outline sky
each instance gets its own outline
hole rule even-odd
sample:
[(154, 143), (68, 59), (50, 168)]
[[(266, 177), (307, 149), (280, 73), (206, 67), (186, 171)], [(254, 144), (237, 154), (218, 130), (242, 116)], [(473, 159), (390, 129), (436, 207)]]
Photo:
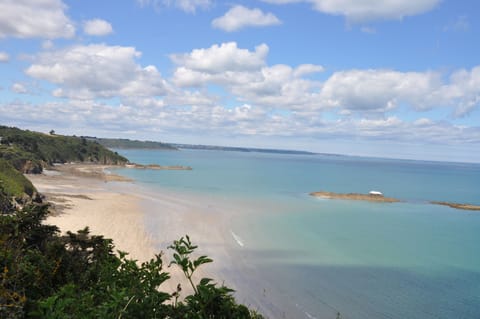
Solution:
[(114, 137), (182, 143), (305, 150), (314, 152), (383, 157), (480, 163), (480, 2), (475, 0), (266, 0), (253, 1), (168, 0), (0, 0), (0, 124), (47, 132), (52, 129), (61, 134)]

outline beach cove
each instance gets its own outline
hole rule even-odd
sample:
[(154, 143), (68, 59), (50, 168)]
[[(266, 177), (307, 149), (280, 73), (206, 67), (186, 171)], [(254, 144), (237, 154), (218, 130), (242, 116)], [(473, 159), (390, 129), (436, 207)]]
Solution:
[[(475, 203), (479, 171), (476, 165), (431, 163), (343, 157), (278, 155), (251, 153), (199, 151), (164, 152), (131, 150), (121, 153), (137, 163), (191, 166), (192, 171), (154, 171), (111, 168), (106, 170), (135, 182), (97, 182), (110, 191), (133, 196), (140, 213), (136, 215), (144, 232), (143, 240), (153, 244), (153, 251), (165, 250), (172, 240), (188, 233), (199, 248), (199, 252), (214, 258), (214, 263), (205, 267), (207, 275), (236, 289), (237, 299), (273, 318), (334, 318), (338, 311), (346, 318), (457, 318), (459, 313), (473, 317), (477, 315), (480, 260), (475, 253), (479, 226), (479, 214), (425, 203), (431, 199)], [(311, 189), (327, 189), (340, 193), (359, 193), (378, 188), (393, 197), (411, 199), (408, 203), (376, 203), (328, 200), (309, 196)], [(85, 196), (100, 199), (103, 192), (87, 184)], [(71, 198), (76, 201), (89, 202), (85, 199)]]
[[(190, 286), (177, 267), (167, 267), (172, 260), (171, 253), (167, 248), (175, 240), (188, 234), (199, 248), (196, 255), (207, 255), (214, 258), (214, 263), (206, 265), (196, 273), (194, 279), (199, 280), (204, 277), (214, 278), (216, 282), (235, 288), (235, 283), (247, 283), (246, 278), (238, 269), (242, 263), (230, 253), (232, 247), (241, 244), (240, 239), (233, 240), (229, 230), (225, 231), (224, 211), (233, 211), (219, 202), (212, 202), (213, 199), (185, 196), (166, 191), (159, 193), (137, 184), (132, 179), (110, 172), (115, 166), (90, 164), (65, 164), (56, 166), (49, 170), (45, 170), (43, 174), (26, 175), (51, 206), (51, 215), (44, 223), (57, 225), (63, 234), (69, 231), (75, 232), (88, 226), (91, 234), (113, 239), (116, 250), (128, 252), (129, 258), (142, 262), (150, 260), (156, 254), (163, 253), (164, 270), (169, 272), (172, 277), (162, 288), (173, 293), (180, 282), (184, 295), (192, 293)], [(271, 310), (268, 302), (256, 303), (255, 307), (272, 318), (276, 316)], [(149, 220), (152, 214), (157, 215), (154, 228)], [(260, 288), (256, 287), (257, 283), (252, 283), (252, 287)], [(158, 212), (162, 213), (158, 219)]]

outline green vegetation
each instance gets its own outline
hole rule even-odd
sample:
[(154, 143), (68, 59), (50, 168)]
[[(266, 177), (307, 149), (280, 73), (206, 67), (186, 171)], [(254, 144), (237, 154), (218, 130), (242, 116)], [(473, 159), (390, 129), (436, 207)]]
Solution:
[(86, 138), (70, 137), (58, 135), (52, 130), (49, 135), (0, 126), (0, 318), (12, 319), (23, 318), (50, 318), (54, 319), (81, 318), (167, 318), (175, 319), (186, 318), (262, 318), (262, 316), (235, 301), (230, 288), (213, 283), (212, 279), (203, 278), (196, 284), (191, 276), (199, 267), (213, 261), (204, 255), (194, 259), (195, 248), (188, 236), (174, 242), (172, 246), (174, 260), (171, 264), (181, 268), (194, 292), (190, 295), (183, 295), (180, 283), (174, 293), (162, 292), (162, 285), (170, 279), (169, 273), (165, 271), (161, 254), (140, 265), (135, 261), (127, 258), (127, 253), (121, 252), (115, 254), (112, 240), (90, 235), (88, 228), (61, 237), (56, 226), (46, 225), (44, 221), (48, 213), (48, 205), (34, 203), (37, 198), (34, 186), (22, 173), (40, 173), (45, 166), (68, 162), (90, 162), (106, 164), (126, 164), (127, 159)]
[(52, 129), (49, 135), (36, 132), (27, 131), (12, 127), (0, 126), (0, 212), (4, 211), (9, 208), (14, 201), (23, 205), (33, 200), (35, 188), (21, 173), (41, 173), (43, 168), (56, 163), (77, 162), (89, 162), (113, 165), (127, 163), (127, 159), (107, 149), (101, 145), (84, 138), (56, 135)]
[(11, 200), (11, 196), (10, 196), (5, 192), (2, 184), (0, 182), (0, 213), (10, 211), (13, 207), (12, 201)]
[(55, 163), (78, 162), (88, 162), (113, 165), (126, 163), (128, 160), (120, 155), (109, 150), (97, 143), (81, 137), (56, 135), (52, 130), (51, 135), (4, 126), (0, 126), (0, 158), (3, 158), (13, 165), (16, 169), (24, 173), (40, 173), (44, 167)]
[(21, 172), (28, 173), (40, 173), (44, 164), (41, 159), (37, 156), (30, 152), (22, 150), (21, 148), (16, 145), (12, 144), (13, 145), (0, 144), (0, 158), (1, 158), (9, 162), (16, 169)]
[(89, 140), (98, 142), (100, 144), (108, 148), (127, 149), (146, 149), (169, 150), (178, 150), (177, 148), (169, 144), (160, 142), (150, 141), (144, 141), (124, 139), (102, 138), (88, 137)]
[(182, 296), (180, 284), (174, 294), (162, 291), (162, 285), (171, 278), (164, 270), (161, 254), (139, 266), (134, 260), (128, 260), (126, 253), (115, 255), (112, 240), (89, 235), (88, 228), (65, 236), (59, 236), (57, 227), (43, 224), (48, 208), (44, 205), (30, 205), (21, 210), (12, 210), (0, 216), (0, 317), (9, 319), (22, 318), (192, 318), (262, 318), (262, 316), (235, 302), (231, 289), (213, 283), (211, 279), (203, 278), (197, 283), (192, 282), (192, 274), (202, 265), (212, 261), (205, 256), (192, 257), (197, 247), (193, 245), (188, 237), (175, 241), (170, 248), (174, 251), (174, 263), (184, 271), (195, 293), (187, 296)]
[(3, 194), (9, 198), (15, 197), (18, 198), (22, 197), (25, 194), (32, 196), (35, 190), (35, 189), (31, 182), (26, 178), (19, 172), (9, 163), (5, 160), (0, 158), (0, 186)]
[[(315, 153), (304, 151), (277, 149), (250, 148), (244, 147), (215, 146), (211, 145), (202, 145), (180, 144), (172, 144), (172, 146), (182, 149), (206, 150), (224, 151), (247, 152), (254, 152), (265, 153), (280, 154), (303, 155), (314, 155)], [(332, 155), (330, 154), (323, 154), (326, 155)]]

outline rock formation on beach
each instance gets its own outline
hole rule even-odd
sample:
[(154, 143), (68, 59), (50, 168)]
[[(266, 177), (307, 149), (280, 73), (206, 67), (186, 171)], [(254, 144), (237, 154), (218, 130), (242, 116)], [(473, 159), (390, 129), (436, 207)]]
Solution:
[(389, 203), (400, 202), (400, 200), (394, 198), (386, 197), (381, 194), (371, 194), (349, 193), (338, 193), (322, 191), (314, 192), (310, 193), (311, 196), (331, 199), (354, 200), (366, 201), (375, 202), (382, 202)]
[(192, 170), (192, 168), (188, 166), (172, 165), (174, 166), (166, 166), (155, 164), (151, 164), (145, 165), (134, 163), (129, 163), (124, 166), (127, 168), (145, 169), (160, 170)]
[(432, 204), (446, 206), (457, 209), (465, 210), (469, 210), (480, 211), (480, 206), (478, 205), (467, 204), (455, 203), (439, 201), (431, 201), (430, 203)]

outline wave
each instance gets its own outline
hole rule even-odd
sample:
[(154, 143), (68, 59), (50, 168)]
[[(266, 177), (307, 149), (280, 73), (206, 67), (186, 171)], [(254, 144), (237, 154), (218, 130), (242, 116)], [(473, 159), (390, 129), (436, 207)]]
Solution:
[(242, 239), (236, 234), (235, 234), (231, 229), (230, 232), (232, 236), (237, 243), (240, 247), (244, 247), (244, 244)]

